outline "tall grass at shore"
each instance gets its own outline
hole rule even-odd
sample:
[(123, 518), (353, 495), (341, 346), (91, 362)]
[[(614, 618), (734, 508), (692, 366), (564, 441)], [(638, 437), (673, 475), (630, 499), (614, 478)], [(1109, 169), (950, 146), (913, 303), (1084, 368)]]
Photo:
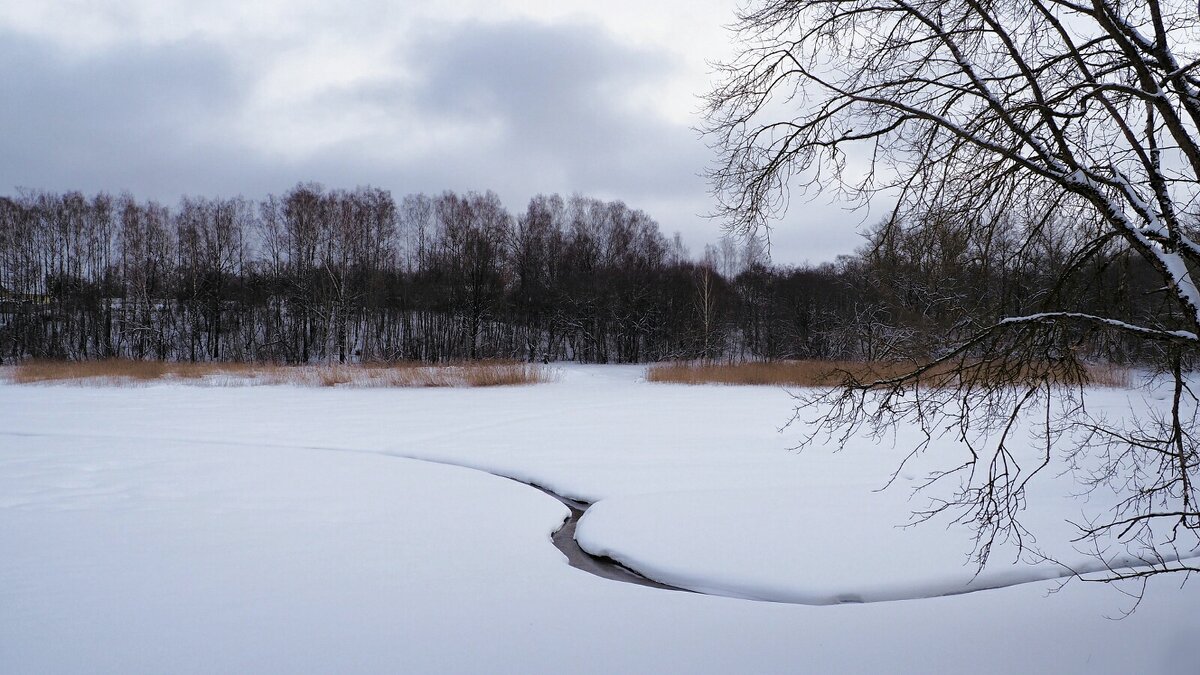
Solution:
[(503, 361), (470, 362), (440, 365), (417, 364), (285, 365), (230, 363), (178, 363), (112, 359), (92, 361), (29, 361), (0, 371), (1, 377), (18, 384), (77, 382), (90, 385), (125, 386), (162, 381), (218, 386), (287, 385), (322, 387), (338, 386), (400, 388), (423, 387), (484, 387), (544, 383), (553, 380), (553, 372), (542, 365)]
[[(685, 384), (762, 385), (804, 387), (831, 387), (843, 384), (851, 377), (860, 382), (889, 379), (911, 372), (917, 366), (912, 363), (803, 360), (727, 363), (711, 362), (671, 362), (650, 365), (645, 378), (651, 382)], [(1111, 365), (1085, 365), (1086, 378), (1090, 385), (1119, 388), (1129, 386), (1131, 379), (1129, 370)], [(1030, 366), (1014, 373), (989, 370), (990, 366), (978, 364), (970, 366), (977, 377), (999, 381), (1003, 378), (1012, 379), (1015, 383), (1032, 381), (1036, 370)], [(948, 364), (929, 371), (922, 379), (924, 383), (933, 386), (952, 386), (957, 380)], [(1071, 381), (1064, 372), (1058, 381)]]

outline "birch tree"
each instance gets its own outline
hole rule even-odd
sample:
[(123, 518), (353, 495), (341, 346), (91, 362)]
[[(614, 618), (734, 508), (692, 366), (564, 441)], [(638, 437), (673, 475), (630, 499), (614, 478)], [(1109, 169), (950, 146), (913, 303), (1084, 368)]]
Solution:
[[(914, 421), (925, 431), (926, 442), (947, 428), (967, 447), (966, 460), (933, 476), (934, 483), (954, 485), (953, 495), (930, 511), (953, 514), (976, 527), (980, 565), (998, 538), (1021, 535), (1019, 515), (1032, 480), (1060, 459), (1055, 443), (1071, 442), (1068, 461), (1093, 471), (1081, 477), (1089, 487), (1106, 486), (1123, 496), (1117, 508), (1079, 527), (1085, 542), (1115, 536), (1140, 552), (1148, 566), (1107, 570), (1106, 580), (1200, 569), (1189, 557), (1200, 545), (1196, 400), (1187, 376), (1200, 342), (1200, 296), (1194, 276), (1200, 255), (1195, 218), (1200, 185), (1200, 80), (1197, 6), (1194, 0), (757, 0), (739, 14), (740, 55), (727, 64), (707, 101), (708, 130), (721, 158), (710, 174), (722, 213), (735, 228), (752, 233), (787, 208), (790, 196), (832, 191), (857, 204), (887, 205), (890, 228), (929, 214), (969, 216), (986, 229), (979, 236), (1033, 241), (1040, 226), (1003, 215), (1028, 212), (1073, 225), (1057, 288), (1069, 288), (1073, 276), (1102, 256), (1123, 256), (1150, 265), (1162, 283), (1134, 319), (1078, 310), (1070, 293), (1048, 292), (1039, 310), (963, 326), (952, 343), (932, 361), (894, 379), (853, 380), (821, 401), (831, 406), (817, 427), (845, 439), (855, 429), (883, 430)], [(1140, 342), (1169, 382), (1162, 411), (1124, 425), (1090, 418), (1080, 406), (1049, 417), (1051, 403), (1067, 386), (1082, 395), (1088, 377), (1074, 348), (1100, 333)], [(1017, 421), (1038, 406), (1045, 406), (1045, 449), (1031, 464), (1015, 450)], [(920, 385), (949, 366), (955, 375), (934, 388)]]

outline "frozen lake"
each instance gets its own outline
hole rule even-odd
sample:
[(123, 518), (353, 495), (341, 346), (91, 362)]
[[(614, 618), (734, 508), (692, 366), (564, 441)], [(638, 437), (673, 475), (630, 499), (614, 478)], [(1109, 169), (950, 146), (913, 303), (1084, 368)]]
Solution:
[[(1058, 592), (1061, 566), (1002, 548), (980, 574), (967, 563), (971, 533), (942, 523), (900, 528), (923, 502), (909, 499), (911, 474), (879, 493), (905, 448), (855, 443), (839, 454), (820, 447), (792, 453), (797, 433), (776, 431), (790, 418), (793, 401), (782, 389), (647, 384), (641, 367), (567, 367), (555, 383), (514, 388), (393, 390), (159, 385), (126, 388), (0, 385), (0, 667), (3, 672), (1003, 672), (1193, 672), (1200, 657), (1200, 589), (1176, 576), (1153, 580), (1136, 614), (1113, 621), (1131, 602), (1110, 585), (1070, 582)], [(568, 514), (566, 505), (498, 474), (594, 504), (579, 523), (577, 537), (584, 549), (611, 557), (655, 579), (701, 593), (649, 588), (603, 579), (571, 567), (549, 540)], [(1031, 496), (1028, 520), (1039, 550), (1076, 566), (1088, 560), (1071, 548), (1069, 524), (1087, 505), (1072, 498), (1069, 478), (1048, 475)], [(1099, 392), (1098, 405), (1127, 408), (1124, 392)], [(959, 452), (942, 444), (930, 454)]]

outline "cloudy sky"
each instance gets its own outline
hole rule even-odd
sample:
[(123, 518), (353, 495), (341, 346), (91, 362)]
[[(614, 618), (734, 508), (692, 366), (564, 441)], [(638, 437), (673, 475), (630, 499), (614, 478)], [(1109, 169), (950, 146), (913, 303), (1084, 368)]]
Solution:
[[(263, 196), (312, 179), (333, 187), (380, 186), (395, 193), (494, 189), (514, 213), (535, 193), (583, 194), (624, 201), (655, 216), (667, 235), (680, 230), (694, 254), (721, 235), (720, 223), (703, 217), (713, 206), (701, 173), (713, 158), (698, 132), (700, 97), (710, 86), (710, 62), (728, 58), (733, 48), (727, 30), (738, 0), (605, 0), (448, 0), (439, 3), (390, 1), (106, 0), (0, 1), (0, 194), (20, 187), (122, 191), (173, 203), (182, 194)], [(821, 262), (854, 249), (867, 214), (848, 212), (828, 200), (797, 204), (771, 234), (777, 263)]]

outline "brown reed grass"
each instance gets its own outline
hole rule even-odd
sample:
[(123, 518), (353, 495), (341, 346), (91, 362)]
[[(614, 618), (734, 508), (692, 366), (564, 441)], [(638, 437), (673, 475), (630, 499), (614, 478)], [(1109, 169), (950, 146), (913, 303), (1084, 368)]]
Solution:
[(232, 363), (175, 363), (112, 359), (93, 361), (28, 361), (0, 372), (9, 381), (19, 384), (67, 382), (103, 386), (130, 386), (160, 381), (178, 381), (211, 386), (294, 385), (294, 386), (397, 388), (422, 387), (487, 387), (543, 383), (554, 380), (552, 371), (540, 365), (502, 361), (473, 362), (442, 365), (414, 364), (310, 365), (302, 366)]
[[(859, 382), (868, 382), (899, 377), (914, 370), (916, 364), (905, 362), (873, 362), (799, 360), (729, 363), (703, 362), (673, 362), (650, 365), (645, 380), (652, 382), (698, 385), (706, 384), (811, 387), (832, 387), (845, 384), (850, 377)], [(993, 384), (1006, 382), (1027, 383), (1048, 372), (1052, 382), (1075, 382), (1070, 373), (1046, 367), (1025, 366), (1017, 369), (1003, 369), (987, 364), (968, 364), (969, 374), (979, 381)], [(1127, 369), (1105, 364), (1085, 366), (1087, 382), (1095, 386), (1121, 388), (1130, 386), (1131, 376)], [(960, 380), (950, 364), (942, 364), (922, 376), (922, 384), (940, 387), (952, 386)]]

